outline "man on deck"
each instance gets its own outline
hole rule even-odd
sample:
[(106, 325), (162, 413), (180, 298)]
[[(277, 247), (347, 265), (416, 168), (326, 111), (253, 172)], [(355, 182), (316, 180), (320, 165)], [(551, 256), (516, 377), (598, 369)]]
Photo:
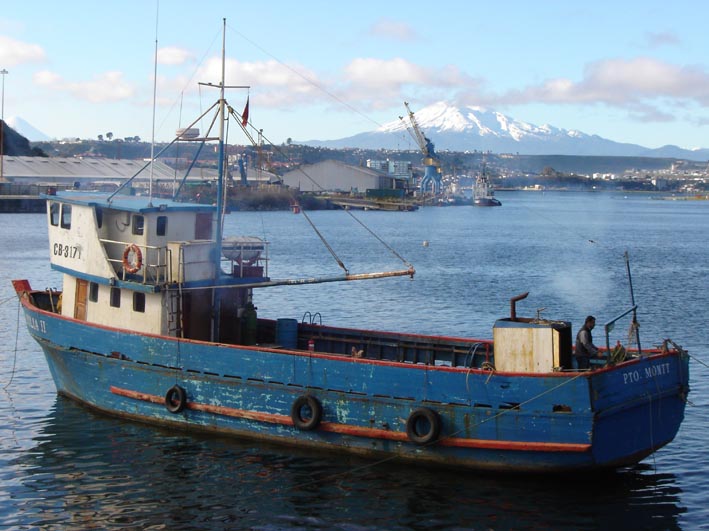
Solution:
[(597, 347), (593, 343), (592, 334), (591, 332), (595, 326), (595, 317), (589, 315), (586, 318), (583, 327), (577, 332), (574, 356), (577, 362), (577, 368), (581, 370), (590, 369), (590, 358), (594, 358), (597, 357), (599, 352)]

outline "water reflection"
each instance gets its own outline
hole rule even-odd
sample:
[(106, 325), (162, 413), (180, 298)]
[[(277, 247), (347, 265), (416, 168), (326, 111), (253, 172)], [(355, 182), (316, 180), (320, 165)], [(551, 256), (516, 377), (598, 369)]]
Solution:
[(401, 530), (412, 529), (680, 529), (677, 517), (685, 511), (680, 504), (681, 491), (673, 474), (654, 474), (648, 466), (592, 478), (562, 478), (516, 477), (417, 468), (399, 463), (374, 464), (350, 457), (297, 451), (252, 442), (194, 437), (100, 416), (62, 397), (57, 397), (30, 449), (8, 463), (20, 480), (4, 486), (0, 526), (35, 526), (46, 530), (125, 529), (207, 529), (244, 528), (268, 530), (285, 529)]
[[(645, 462), (657, 465), (658, 475), (648, 463), (610, 476), (547, 479), (419, 469), (406, 465), (376, 465), (350, 457), (303, 452), (249, 442), (193, 437), (99, 416), (56, 395), (41, 353), (23, 327), (16, 342), (18, 310), (9, 280), (23, 273), (39, 288), (59, 285), (61, 277), (46, 262), (47, 235), (44, 215), (0, 215), (4, 261), (22, 268), (0, 268), (0, 300), (12, 301), (0, 306), (0, 362), (4, 384), (14, 380), (0, 402), (0, 528), (62, 530), (109, 529), (309, 529), (363, 530), (452, 529), (696, 529), (706, 524), (707, 464), (701, 453), (709, 420), (706, 366), (692, 362), (692, 402), (677, 440)], [(533, 314), (539, 304), (547, 307), (546, 316), (578, 321), (587, 313), (614, 317), (628, 293), (621, 252), (630, 250), (636, 298), (640, 302), (643, 342), (671, 336), (704, 361), (709, 350), (704, 313), (695, 309), (707, 307), (709, 217), (702, 202), (653, 202), (639, 197), (599, 212), (601, 196), (570, 194), (510, 194), (502, 209), (489, 211), (471, 208), (423, 209), (413, 213), (361, 213), (367, 223), (417, 267), (416, 279), (347, 285), (264, 290), (257, 293), (259, 310), (265, 317), (301, 317), (305, 310), (321, 311), (326, 323), (388, 328), (453, 335), (466, 334), (490, 336), (493, 320), (507, 314), (509, 297), (534, 288), (524, 314)], [(306, 221), (289, 213), (242, 213), (227, 220), (228, 234), (259, 234), (272, 241), (273, 278), (324, 274), (322, 249), (312, 245), (312, 234), (297, 227)], [(354, 271), (390, 268), (388, 254), (362, 238), (335, 212), (320, 212), (322, 225)], [(612, 275), (598, 273), (598, 267), (613, 269)], [(588, 313), (579, 301), (594, 307)], [(597, 293), (613, 293), (607, 300)], [(585, 278), (588, 292), (580, 291)]]

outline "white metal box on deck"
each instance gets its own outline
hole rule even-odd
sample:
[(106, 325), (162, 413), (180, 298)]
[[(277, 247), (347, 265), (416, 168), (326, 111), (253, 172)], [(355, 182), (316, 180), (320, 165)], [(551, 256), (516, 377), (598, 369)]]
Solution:
[(520, 319), (513, 320), (508, 318), (497, 320), (493, 328), (495, 369), (499, 371), (543, 373), (552, 371), (556, 369), (571, 368), (571, 324), (563, 321), (555, 321)]
[(211, 253), (215, 252), (215, 243), (210, 240), (197, 240), (199, 241), (179, 242), (169, 242), (168, 247), (170, 251), (171, 259), (171, 278), (178, 282), (188, 282), (215, 279), (215, 268)]

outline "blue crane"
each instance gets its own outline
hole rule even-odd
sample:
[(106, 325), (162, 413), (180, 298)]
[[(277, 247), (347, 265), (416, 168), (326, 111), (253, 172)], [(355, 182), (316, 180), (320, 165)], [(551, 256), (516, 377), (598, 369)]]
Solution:
[(408, 102), (403, 102), (408, 112), (408, 123), (402, 115), (400, 118), (405, 126), (418, 145), (423, 155), (424, 175), (420, 185), (421, 191), (424, 194), (430, 184), (431, 190), (434, 194), (440, 193), (441, 185), (441, 163), (439, 158), (435, 152), (435, 147), (432, 141), (424, 135), (414, 115), (409, 106)]

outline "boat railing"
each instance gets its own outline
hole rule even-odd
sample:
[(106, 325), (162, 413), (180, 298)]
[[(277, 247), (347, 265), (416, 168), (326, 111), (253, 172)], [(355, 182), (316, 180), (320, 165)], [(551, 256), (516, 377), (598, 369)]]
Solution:
[(135, 265), (140, 267), (133, 273), (127, 270), (123, 253), (118, 257), (109, 252), (108, 261), (112, 264), (115, 271), (120, 274), (121, 280), (136, 280), (136, 277), (142, 284), (159, 284), (172, 282), (173, 276), (171, 269), (171, 250), (166, 246), (156, 246), (106, 239), (99, 240), (109, 249), (111, 246), (126, 250), (130, 246), (134, 246), (138, 248), (140, 252), (140, 260)]
[[(439, 338), (435, 341), (416, 336), (399, 335), (391, 336), (368, 332), (333, 328), (303, 321), (298, 326), (297, 346), (301, 349), (310, 348), (310, 341), (315, 351), (361, 358), (407, 363), (454, 367), (481, 368), (494, 365), (494, 353), (492, 341), (482, 340), (460, 340)], [(259, 322), (265, 325), (265, 320)]]

